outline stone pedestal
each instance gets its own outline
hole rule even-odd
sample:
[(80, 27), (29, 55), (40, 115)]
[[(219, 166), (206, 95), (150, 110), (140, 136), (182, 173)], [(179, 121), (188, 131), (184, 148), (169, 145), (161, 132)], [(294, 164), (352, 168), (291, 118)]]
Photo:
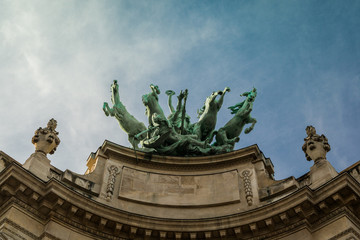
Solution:
[(29, 157), (23, 165), (23, 167), (36, 175), (36, 176), (45, 181), (48, 181), (48, 177), (50, 172), (50, 166), (51, 168), (50, 160), (47, 158), (45, 153), (41, 152), (35, 152)]
[(325, 159), (320, 159), (314, 162), (316, 163), (311, 167), (310, 172), (310, 177), (311, 183), (310, 188), (314, 189), (324, 184), (330, 180), (338, 175), (338, 174), (332, 165)]

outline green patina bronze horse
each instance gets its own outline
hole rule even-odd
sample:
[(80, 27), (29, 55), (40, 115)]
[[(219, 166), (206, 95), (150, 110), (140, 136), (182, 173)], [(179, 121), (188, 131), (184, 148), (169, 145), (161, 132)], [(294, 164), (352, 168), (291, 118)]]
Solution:
[[(176, 109), (172, 105), (171, 97), (176, 93), (171, 90), (167, 91), (170, 115), (166, 118), (158, 100), (160, 90), (158, 86), (150, 84), (151, 92), (142, 96), (142, 101), (145, 106), (149, 124), (147, 127), (128, 112), (120, 100), (119, 91), (119, 87), (115, 79), (110, 89), (112, 93), (111, 100), (114, 106), (110, 108), (107, 102), (104, 101), (103, 110), (106, 115), (115, 117), (119, 123), (120, 127), (128, 134), (128, 139), (134, 148), (138, 148), (138, 144), (141, 143), (143, 147), (141, 150), (160, 154), (176, 156), (196, 156), (218, 154), (232, 151), (236, 142), (239, 141), (239, 136), (246, 124), (252, 123), (252, 125), (244, 130), (245, 134), (249, 133), (254, 127), (256, 120), (250, 116), (257, 93), (255, 88), (251, 91), (245, 93), (239, 96), (246, 96), (246, 100), (233, 106), (229, 107), (231, 113), (236, 115), (224, 126), (215, 132), (218, 112), (222, 106), (226, 92), (230, 92), (230, 88), (227, 87), (222, 91), (213, 92), (206, 100), (199, 113), (199, 120), (194, 124), (190, 124), (190, 118), (186, 113), (186, 103), (188, 91), (186, 90), (180, 92)], [(213, 145), (209, 145), (215, 135), (217, 139)]]
[(158, 94), (160, 94), (160, 90), (158, 86), (156, 85), (151, 84), (150, 86), (151, 92), (142, 96), (142, 100), (145, 107), (146, 107), (146, 111), (145, 112), (148, 117), (149, 125), (149, 127), (153, 127), (154, 125), (152, 118), (153, 114), (156, 113), (161, 116), (165, 118), (164, 112), (159, 104), (158, 99)]
[(133, 137), (147, 129), (142, 122), (140, 122), (132, 115), (127, 111), (125, 107), (120, 100), (119, 93), (119, 87), (115, 79), (111, 87), (111, 92), (112, 94), (111, 99), (113, 106), (111, 109), (106, 101), (103, 105), (103, 110), (106, 116), (112, 116), (116, 118), (122, 130), (128, 134), (128, 139), (131, 144), (134, 148), (137, 148), (140, 141), (146, 137), (146, 133), (136, 138)]
[(253, 90), (249, 92), (245, 92), (239, 96), (245, 96), (246, 100), (233, 106), (229, 107), (231, 114), (236, 114), (233, 118), (225, 124), (225, 126), (219, 129), (216, 134), (216, 141), (214, 145), (220, 146), (228, 144), (233, 145), (240, 140), (239, 136), (243, 128), (247, 124), (252, 123), (251, 127), (246, 128), (244, 132), (247, 134), (252, 131), (257, 121), (256, 119), (251, 117), (250, 114), (253, 108), (253, 103), (257, 95), (256, 88), (253, 88)]
[[(197, 135), (199, 140), (203, 141), (207, 140), (209, 142), (207, 139), (211, 136), (215, 128), (217, 120), (217, 114), (221, 107), (223, 102), (224, 97), (226, 92), (230, 92), (230, 88), (226, 87), (223, 91), (213, 92), (206, 100), (203, 107), (198, 111), (199, 117), (199, 118), (198, 122), (194, 124), (193, 133), (193, 134)], [(219, 99), (217, 101), (216, 98), (220, 95)]]
[(175, 92), (171, 90), (167, 90), (166, 93), (168, 96), (168, 106), (170, 111), (170, 115), (167, 118), (174, 128), (178, 133), (181, 133), (181, 129), (183, 129), (182, 135), (183, 134), (187, 134), (189, 133), (190, 121), (190, 117), (187, 113), (186, 115), (186, 111), (185, 107), (188, 94), (188, 90), (187, 89), (185, 90), (180, 92), (180, 93), (177, 98), (178, 98), (178, 102), (175, 110), (174, 106), (173, 108), (172, 101), (172, 96), (175, 95)]

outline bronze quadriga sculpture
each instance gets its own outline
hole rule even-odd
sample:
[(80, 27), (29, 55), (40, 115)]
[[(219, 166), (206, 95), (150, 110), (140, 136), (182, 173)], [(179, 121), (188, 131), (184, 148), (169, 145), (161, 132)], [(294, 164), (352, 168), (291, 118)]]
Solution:
[[(160, 90), (158, 86), (150, 84), (151, 92), (142, 96), (142, 101), (146, 109), (149, 124), (147, 128), (132, 115), (127, 110), (120, 100), (118, 81), (116, 79), (111, 86), (113, 108), (110, 108), (107, 102), (104, 103), (103, 108), (106, 116), (112, 116), (116, 118), (120, 126), (128, 135), (128, 140), (134, 148), (166, 155), (179, 156), (196, 156), (216, 154), (228, 152), (234, 149), (235, 142), (239, 142), (239, 137), (245, 124), (253, 124), (244, 130), (245, 134), (252, 131), (256, 123), (256, 119), (250, 116), (257, 93), (255, 88), (249, 92), (246, 92), (239, 96), (246, 96), (245, 100), (229, 108), (234, 117), (230, 120), (219, 130), (215, 130), (217, 119), (217, 114), (222, 106), (226, 92), (230, 92), (230, 88), (227, 87), (222, 91), (213, 92), (205, 101), (204, 105), (198, 112), (199, 121), (191, 124), (189, 115), (186, 112), (186, 103), (188, 94), (188, 90), (181, 91), (178, 97), (178, 102), (175, 109), (172, 104), (172, 97), (176, 93), (171, 90), (166, 91), (170, 111), (170, 115), (166, 117), (158, 101)], [(211, 145), (214, 135), (216, 141)], [(140, 142), (142, 147), (138, 148)]]

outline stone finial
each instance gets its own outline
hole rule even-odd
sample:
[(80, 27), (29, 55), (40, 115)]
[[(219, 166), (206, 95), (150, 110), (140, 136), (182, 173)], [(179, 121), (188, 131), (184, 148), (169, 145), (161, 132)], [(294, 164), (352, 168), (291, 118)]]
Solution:
[(310, 169), (309, 175), (310, 177), (310, 188), (315, 189), (324, 184), (330, 180), (338, 175), (337, 171), (334, 168), (326, 159), (326, 153), (330, 150), (330, 146), (327, 138), (323, 135), (319, 136), (313, 126), (307, 126), (306, 129), (307, 137), (303, 139), (305, 142), (302, 148), (305, 154), (307, 160), (309, 161), (314, 160), (314, 165)]
[(49, 153), (52, 154), (56, 151), (57, 146), (60, 144), (60, 140), (58, 136), (59, 133), (54, 129), (57, 127), (57, 122), (54, 118), (50, 119), (47, 125), (48, 126), (44, 128), (40, 128), (35, 131), (35, 134), (32, 139), (32, 142), (35, 146), (36, 152), (41, 152), (45, 154), (45, 155)]
[(323, 135), (319, 136), (321, 135), (316, 134), (316, 129), (312, 126), (311, 125), (306, 127), (307, 138), (303, 138), (305, 142), (302, 148), (308, 161), (314, 160), (315, 164), (318, 160), (325, 159), (326, 159), (326, 153), (330, 151), (330, 146), (328, 142), (328, 139)]
[(53, 118), (48, 121), (47, 127), (43, 128), (38, 128), (35, 132), (31, 142), (35, 145), (35, 152), (27, 159), (23, 165), (24, 168), (30, 171), (36, 175), (36, 176), (45, 181), (48, 181), (51, 176), (50, 172), (51, 166), (50, 161), (47, 157), (47, 153), (53, 154), (56, 150), (57, 146), (60, 144), (60, 140), (58, 136), (58, 132), (55, 129), (57, 125), (57, 121)]

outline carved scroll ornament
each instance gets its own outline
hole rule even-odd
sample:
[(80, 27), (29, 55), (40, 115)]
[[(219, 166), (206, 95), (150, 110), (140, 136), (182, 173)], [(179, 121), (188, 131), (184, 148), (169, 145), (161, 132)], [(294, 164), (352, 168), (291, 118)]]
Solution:
[(120, 171), (119, 168), (113, 165), (112, 165), (108, 167), (109, 174), (106, 191), (106, 198), (108, 201), (112, 198), (114, 190), (116, 179), (117, 173), (118, 175)]

